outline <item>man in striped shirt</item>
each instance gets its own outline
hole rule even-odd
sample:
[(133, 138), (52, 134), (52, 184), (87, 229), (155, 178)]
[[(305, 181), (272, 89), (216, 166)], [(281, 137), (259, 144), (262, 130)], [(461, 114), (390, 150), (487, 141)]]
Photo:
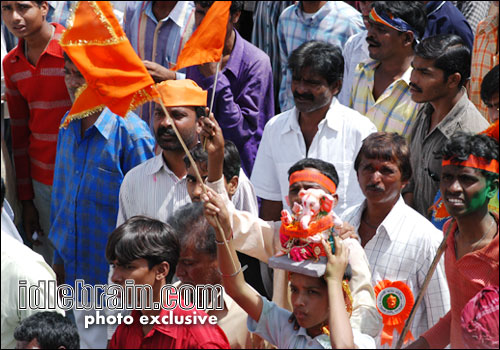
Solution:
[(50, 229), (50, 203), (59, 126), (64, 113), (72, 106), (64, 81), (64, 61), (61, 48), (58, 42), (64, 27), (55, 23), (48, 23), (45, 19), (49, 10), (47, 1), (4, 1), (2, 5), (2, 19), (11, 33), (19, 38), (19, 44), (4, 58), (3, 65), (6, 88), (6, 96), (11, 118), (12, 136), (12, 145), (16, 172), (18, 197), (23, 206), (23, 223), (26, 236), (29, 241), (33, 241), (34, 250), (42, 255), (48, 264), (52, 264), (54, 250), (47, 239)]
[(349, 107), (368, 117), (375, 125), (379, 131), (396, 132), (408, 137), (420, 106), (411, 100), (409, 89), (409, 80), (411, 72), (410, 65), (414, 55), (414, 47), (425, 31), (426, 17), (423, 5), (419, 2), (407, 2), (397, 1), (385, 2), (381, 1), (374, 4), (370, 14), (368, 31), (367, 35), (368, 49), (371, 60), (360, 63), (356, 69), (350, 97)]

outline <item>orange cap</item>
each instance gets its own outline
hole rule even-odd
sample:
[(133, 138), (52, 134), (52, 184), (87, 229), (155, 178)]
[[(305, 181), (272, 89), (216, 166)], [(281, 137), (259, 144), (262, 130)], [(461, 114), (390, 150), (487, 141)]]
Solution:
[(187, 79), (181, 80), (170, 80), (164, 81), (156, 85), (165, 107), (197, 106), (207, 106), (207, 91), (202, 90), (193, 80)]

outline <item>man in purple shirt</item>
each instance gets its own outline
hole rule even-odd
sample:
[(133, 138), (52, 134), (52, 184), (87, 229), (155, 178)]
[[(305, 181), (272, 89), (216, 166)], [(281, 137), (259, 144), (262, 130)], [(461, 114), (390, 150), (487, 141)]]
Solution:
[[(251, 173), (265, 124), (274, 114), (273, 77), (269, 57), (262, 51), (241, 37), (233, 27), (238, 21), (243, 5), (243, 1), (232, 1), (229, 20), (220, 71), (217, 80), (213, 112), (223, 132), (225, 138), (235, 143), (240, 154), (243, 169), (248, 177)], [(203, 89), (208, 91), (208, 99), (212, 98), (212, 90), (214, 83), (217, 61), (197, 66), (189, 67), (186, 71), (186, 77), (193, 80)], [(197, 27), (214, 1), (195, 1), (195, 22)], [(207, 105), (211, 104), (208, 100)]]

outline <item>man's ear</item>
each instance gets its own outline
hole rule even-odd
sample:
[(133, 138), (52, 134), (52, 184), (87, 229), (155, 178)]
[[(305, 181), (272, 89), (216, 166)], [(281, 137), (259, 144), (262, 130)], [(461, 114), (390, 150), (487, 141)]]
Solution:
[(159, 264), (155, 266), (156, 270), (155, 280), (165, 280), (170, 270), (170, 267), (168, 262), (164, 261)]
[(227, 186), (229, 196), (232, 197), (236, 192), (239, 182), (239, 177), (234, 175), (228, 183)]
[(488, 191), (487, 194), (488, 199), (489, 199), (493, 198), (498, 190), (499, 186), (499, 179), (497, 178), (489, 182), (488, 187), (490, 187), (486, 190)]
[(447, 82), (448, 87), (453, 88), (458, 88), (459, 85), (461, 80), (461, 74), (457, 72), (455, 72), (448, 77)]
[(403, 40), (403, 44), (404, 46), (408, 46), (412, 47), (414, 39), (415, 39), (413, 32), (409, 31), (406, 31), (406, 32), (402, 34)]
[(338, 193), (337, 195), (336, 193), (332, 195), (333, 199), (332, 206), (332, 208), (335, 208), (337, 206), (339, 197), (338, 198)]
[(337, 96), (339, 94), (342, 87), (343, 80), (341, 79), (338, 80), (330, 85), (330, 89), (332, 92), (333, 96)]

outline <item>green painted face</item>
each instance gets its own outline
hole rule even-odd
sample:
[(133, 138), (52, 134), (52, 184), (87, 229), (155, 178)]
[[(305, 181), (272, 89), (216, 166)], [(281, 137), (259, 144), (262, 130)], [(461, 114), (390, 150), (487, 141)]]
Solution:
[(460, 217), (477, 211), (487, 206), (490, 199), (495, 192), (498, 185), (498, 180), (494, 181), (488, 180), (479, 170), (472, 168), (453, 165), (447, 165), (442, 170), (440, 186), (445, 206), (450, 214), (455, 217)]

